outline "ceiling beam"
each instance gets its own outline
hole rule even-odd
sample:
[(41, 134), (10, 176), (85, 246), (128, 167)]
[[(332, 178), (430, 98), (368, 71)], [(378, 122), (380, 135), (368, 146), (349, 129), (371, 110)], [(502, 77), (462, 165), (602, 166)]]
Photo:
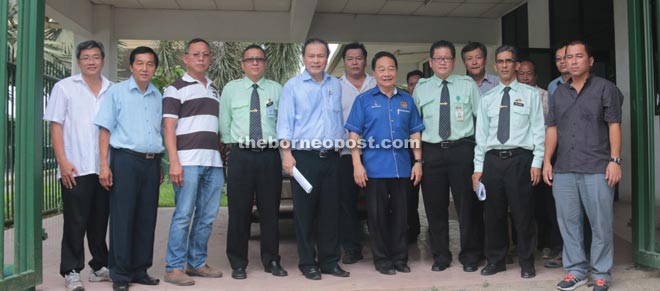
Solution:
[(369, 15), (325, 13), (315, 13), (309, 33), (309, 37), (317, 37), (330, 42), (350, 42), (354, 41), (365, 42), (416, 43), (430, 43), (443, 39), (456, 43), (466, 43), (470, 41), (478, 41), (488, 44), (499, 44), (501, 31), (499, 19), (473, 18), (445, 17), (402, 16), (392, 15)]
[(55, 20), (62, 25), (65, 29), (73, 31), (76, 34), (86, 37), (91, 37), (93, 25), (93, 4), (88, 0), (46, 0), (45, 15)]
[(303, 42), (307, 38), (314, 15), (317, 6), (318, 0), (292, 0), (290, 14), (289, 22), (290, 42)]

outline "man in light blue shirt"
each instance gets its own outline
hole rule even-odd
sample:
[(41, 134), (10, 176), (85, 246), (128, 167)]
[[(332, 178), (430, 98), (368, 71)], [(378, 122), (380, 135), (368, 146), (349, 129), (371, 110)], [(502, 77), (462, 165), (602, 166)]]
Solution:
[(95, 120), (95, 124), (100, 128), (99, 144), (100, 156), (100, 170), (99, 179), (102, 186), (110, 191), (110, 226), (109, 267), (114, 291), (128, 291), (130, 282), (146, 285), (159, 285), (159, 280), (148, 275), (147, 270), (153, 264), (153, 248), (159, 193), (159, 187), (162, 177), (160, 162), (163, 150), (161, 125), (162, 117), (162, 95), (154, 85), (150, 83), (158, 65), (157, 55), (150, 47), (138, 47), (130, 53), (130, 69), (133, 75), (127, 80), (119, 83), (110, 88)]
[(516, 81), (517, 53), (516, 48), (505, 45), (496, 50), (495, 70), (500, 74), (500, 84), (486, 93), (482, 98), (478, 111), (476, 129), (476, 143), (474, 159), (473, 189), (476, 191), (480, 179), (486, 188), (487, 196), (484, 206), (485, 236), (485, 254), (488, 264), (481, 271), (481, 275), (491, 275), (506, 270), (505, 259), (508, 250), (507, 207), (511, 209), (513, 225), (517, 231), (517, 248), (522, 278), (532, 278), (536, 275), (534, 267), (534, 238), (532, 185), (536, 185), (540, 181), (541, 167), (543, 162), (544, 142), (544, 118), (540, 99), (537, 89)]
[(496, 76), (486, 72), (487, 54), (487, 48), (483, 43), (477, 42), (469, 42), (462, 48), (461, 53), (462, 59), (467, 71), (467, 75), (470, 77), (476, 82), (482, 95), (499, 84), (499, 78)]
[(548, 85), (548, 103), (551, 103), (552, 96), (555, 91), (560, 84), (565, 84), (570, 77), (570, 73), (565, 59), (567, 42), (561, 42), (557, 47), (555, 51), (555, 63), (557, 68), (561, 75), (552, 80)]
[(306, 70), (301, 74), (290, 79), (283, 88), (278, 109), (277, 137), (281, 145), (282, 167), (292, 177), (294, 166), (314, 186), (310, 193), (306, 193), (297, 181), (292, 180), (292, 186), (294, 209), (294, 219), (300, 270), (308, 280), (321, 280), (321, 272), (340, 277), (347, 277), (351, 275), (339, 266), (340, 250), (338, 240), (339, 203), (338, 168), (340, 144), (343, 140), (344, 131), (342, 124), (341, 85), (338, 79), (326, 73), (325, 69), (330, 51), (327, 42), (319, 39), (308, 39), (303, 46), (303, 60)]

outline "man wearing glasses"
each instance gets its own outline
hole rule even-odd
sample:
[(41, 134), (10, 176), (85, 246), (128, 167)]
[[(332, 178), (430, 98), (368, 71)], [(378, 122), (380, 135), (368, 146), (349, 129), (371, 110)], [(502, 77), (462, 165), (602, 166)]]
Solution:
[(514, 47), (506, 45), (499, 47), (496, 51), (495, 69), (500, 76), (500, 84), (486, 93), (482, 98), (478, 112), (476, 130), (476, 144), (474, 159), (473, 189), (477, 192), (479, 181), (483, 183), (487, 195), (484, 206), (485, 236), (485, 255), (488, 263), (481, 271), (481, 275), (491, 275), (506, 270), (505, 259), (508, 250), (507, 209), (511, 209), (512, 223), (517, 232), (517, 248), (522, 278), (532, 278), (536, 275), (534, 267), (534, 250), (533, 203), (532, 186), (539, 183), (544, 149), (544, 119), (541, 101), (537, 89), (516, 81), (517, 53)]
[(230, 169), (227, 177), (229, 216), (226, 251), (232, 270), (232, 278), (237, 279), (247, 279), (246, 268), (248, 264), (248, 241), (250, 234), (250, 216), (255, 197), (260, 219), (261, 260), (265, 271), (277, 276), (287, 276), (287, 272), (280, 266), (278, 219), (282, 183), (281, 160), (277, 147), (272, 144), (276, 139), (277, 112), (282, 86), (276, 82), (264, 78), (266, 67), (265, 51), (261, 46), (252, 44), (243, 51), (242, 67), (245, 77), (229, 82), (223, 89), (220, 106), (220, 129), (223, 143), (233, 145), (229, 158)]
[(442, 40), (431, 45), (429, 63), (434, 73), (432, 77), (419, 80), (413, 94), (416, 105), (423, 119), (425, 129), (422, 133), (422, 153), (424, 178), (421, 183), (423, 197), (431, 238), (431, 248), (434, 261), (431, 271), (442, 271), (448, 267), (453, 259), (449, 247), (448, 212), (450, 189), (453, 196), (454, 205), (459, 217), (461, 249), (459, 259), (465, 272), (473, 272), (477, 270), (477, 265), (483, 254), (483, 225), (481, 204), (471, 189), (472, 162), (474, 151), (474, 119), (481, 94), (475, 82), (469, 77), (452, 74), (455, 66), (455, 46), (450, 42)]
[[(169, 176), (174, 189), (176, 206), (172, 219), (166, 256), (166, 270), (165, 281), (177, 285), (193, 285), (194, 281), (190, 276), (210, 277), (214, 278), (222, 276), (222, 272), (207, 265), (207, 245), (219, 207), (224, 178), (220, 153), (218, 147), (218, 127), (219, 95), (211, 80), (205, 76), (210, 64), (210, 47), (207, 41), (196, 37), (185, 45), (183, 60), (186, 66), (187, 72), (183, 77), (176, 81), (165, 90), (163, 101), (163, 132), (170, 163)], [(187, 266), (184, 274), (184, 266), (187, 262)]]

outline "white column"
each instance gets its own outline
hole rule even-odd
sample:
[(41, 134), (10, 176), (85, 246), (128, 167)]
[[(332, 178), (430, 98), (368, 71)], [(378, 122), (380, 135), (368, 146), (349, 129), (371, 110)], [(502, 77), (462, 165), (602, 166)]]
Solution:
[(114, 30), (113, 17), (114, 11), (112, 7), (107, 5), (94, 5), (93, 10), (94, 16), (93, 21), (92, 38), (103, 43), (105, 50), (105, 59), (103, 71), (101, 72), (112, 81), (117, 81), (117, 55), (118, 41), (115, 36)]
[(528, 32), (529, 48), (550, 48), (550, 36), (549, 13), (549, 0), (535, 0), (533, 1), (527, 1), (528, 19)]

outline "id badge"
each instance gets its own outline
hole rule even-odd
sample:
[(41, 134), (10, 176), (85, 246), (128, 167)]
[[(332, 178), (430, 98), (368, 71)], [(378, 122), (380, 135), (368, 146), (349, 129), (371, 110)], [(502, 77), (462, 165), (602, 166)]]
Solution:
[(274, 118), (275, 116), (275, 111), (273, 107), (274, 106), (268, 106), (267, 109), (267, 116), (270, 118)]
[(461, 106), (455, 108), (456, 112), (456, 120), (459, 121), (463, 121), (464, 119), (464, 114), (463, 107)]

